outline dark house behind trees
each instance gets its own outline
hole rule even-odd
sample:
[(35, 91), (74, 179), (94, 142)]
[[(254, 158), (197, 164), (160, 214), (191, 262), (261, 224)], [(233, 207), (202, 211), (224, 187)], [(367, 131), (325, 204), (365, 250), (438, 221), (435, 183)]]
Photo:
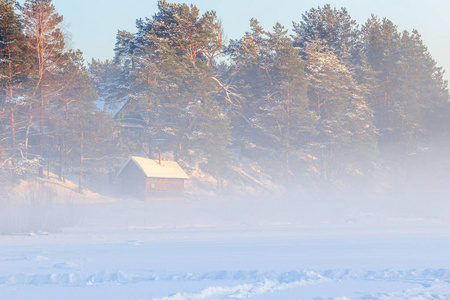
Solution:
[(175, 161), (158, 161), (148, 158), (132, 156), (121, 169), (117, 175), (120, 185), (121, 191), (125, 194), (131, 195), (143, 199), (147, 199), (163, 197), (179, 197), (183, 196), (184, 190), (184, 182), (188, 179), (188, 175), (183, 170)]
[(148, 127), (144, 117), (141, 112), (145, 110), (141, 107), (133, 107), (128, 99), (126, 101), (116, 106), (117, 111), (111, 111), (113, 115), (114, 119), (119, 121), (121, 127), (129, 129), (142, 129)]

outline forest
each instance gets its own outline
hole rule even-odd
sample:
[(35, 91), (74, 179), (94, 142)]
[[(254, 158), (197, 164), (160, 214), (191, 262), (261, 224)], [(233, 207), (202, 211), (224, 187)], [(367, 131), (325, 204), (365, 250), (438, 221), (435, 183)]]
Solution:
[(431, 56), (418, 31), (401, 30), (390, 20), (373, 15), (363, 24), (357, 24), (345, 8), (335, 8), (330, 5), (308, 9), (289, 29), (278, 23), (270, 29), (262, 28), (257, 19), (250, 19), (248, 31), (239, 39), (227, 40), (218, 15), (213, 11), (202, 12), (194, 5), (158, 1), (158, 10), (152, 17), (136, 20), (136, 32), (118, 31), (113, 58), (104, 61), (93, 59), (85, 63), (81, 50), (69, 48), (62, 25), (63, 19), (50, 0), (26, 0), (22, 6), (13, 0), (0, 0), (0, 190), (20, 180), (53, 172), (61, 179), (76, 178), (80, 189), (93, 184), (95, 177), (113, 173), (132, 155), (177, 160), (194, 181), (208, 176), (214, 184), (204, 186), (218, 193), (239, 193), (251, 186), (256, 190), (266, 191), (278, 187), (286, 191), (346, 191), (386, 193), (447, 186), (450, 179), (450, 99), (444, 71)]

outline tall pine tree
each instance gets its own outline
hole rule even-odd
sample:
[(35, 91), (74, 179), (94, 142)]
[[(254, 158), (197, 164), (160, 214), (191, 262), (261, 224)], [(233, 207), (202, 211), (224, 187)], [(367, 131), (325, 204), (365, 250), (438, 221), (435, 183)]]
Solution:
[[(33, 67), (32, 71), (34, 87), (33, 99), (34, 97), (33, 111), (35, 111), (39, 126), (39, 147), (38, 154), (42, 157), (44, 156), (45, 140), (48, 115), (46, 115), (46, 107), (48, 106), (55, 91), (53, 82), (52, 73), (56, 69), (63, 58), (65, 44), (63, 35), (60, 27), (63, 17), (57, 13), (51, 0), (26, 0), (24, 4), (20, 9), (24, 19), (24, 32), (27, 39), (27, 44), (29, 48), (30, 60)], [(40, 176), (43, 176), (43, 169), (40, 167)]]
[[(0, 95), (0, 126), (1, 130), (0, 139), (0, 146), (3, 145), (3, 149), (9, 149), (6, 153), (0, 149), (0, 162), (4, 162), (5, 159), (9, 159), (13, 162), (18, 159), (19, 144), (18, 139), (18, 131), (23, 129), (24, 123), (23, 115), (26, 111), (25, 106), (27, 100), (25, 96), (25, 85), (27, 81), (30, 67), (25, 39), (23, 32), (23, 24), (21, 16), (15, 12), (15, 6), (16, 2), (12, 0), (1, 0), (0, 5), (0, 85), (2, 92)], [(9, 143), (5, 143), (1, 141), (9, 141)]]

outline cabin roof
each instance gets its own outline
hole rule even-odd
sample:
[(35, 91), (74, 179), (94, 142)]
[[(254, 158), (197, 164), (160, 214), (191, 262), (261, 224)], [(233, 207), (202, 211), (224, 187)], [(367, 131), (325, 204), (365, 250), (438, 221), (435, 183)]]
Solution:
[(152, 159), (142, 157), (132, 156), (120, 171), (117, 175), (120, 175), (125, 166), (132, 161), (136, 164), (141, 171), (145, 174), (147, 178), (155, 178), (178, 179), (188, 179), (188, 176), (179, 165), (177, 162), (171, 161), (162, 161), (160, 166), (159, 162)]

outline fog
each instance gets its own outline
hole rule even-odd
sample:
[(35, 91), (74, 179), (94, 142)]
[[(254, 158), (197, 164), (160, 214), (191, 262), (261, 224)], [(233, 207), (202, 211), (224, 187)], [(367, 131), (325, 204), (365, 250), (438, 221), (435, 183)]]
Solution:
[(449, 190), (444, 181), (449, 174), (438, 168), (416, 168), (424, 164), (417, 162), (398, 172), (381, 180), (392, 183), (368, 185), (354, 190), (302, 188), (282, 189), (277, 185), (259, 191), (253, 187), (228, 189), (220, 194), (195, 183), (192, 179), (186, 182), (184, 198), (168, 198), (141, 199), (121, 194), (119, 185), (101, 184), (97, 181), (92, 190), (85, 188), (82, 194), (78, 193), (76, 184), (59, 181), (55, 175), (40, 179), (21, 181), (9, 187), (8, 192), (0, 195), (0, 292), (3, 299), (155, 299), (298, 299), (299, 295), (304, 299), (425, 299), (431, 294), (442, 299), (448, 298), (450, 289), (449, 240), (450, 217)]
[(56, 185), (50, 180), (34, 184), (23, 182), (10, 193), (2, 195), (0, 205), (0, 234), (33, 233), (60, 233), (81, 230), (86, 232), (104, 230), (108, 232), (121, 231), (146, 230), (150, 233), (154, 232), (169, 231), (175, 234), (187, 232), (202, 234), (204, 232), (225, 232), (237, 234), (255, 232), (259, 234), (301, 236), (362, 234), (366, 233), (389, 234), (395, 233), (416, 234), (437, 230), (448, 225), (450, 221), (449, 189), (442, 180), (449, 177), (434, 178), (428, 173), (417, 170), (414, 175), (410, 170), (409, 181), (393, 178), (400, 188), (381, 191), (372, 188), (366, 190), (362, 187), (356, 191), (323, 191), (300, 189), (255, 192), (245, 195), (215, 195), (197, 188), (194, 196), (191, 184), (187, 185), (184, 199), (160, 198), (143, 200), (116, 192), (117, 186), (106, 186), (101, 194), (87, 190), (82, 194), (77, 193), (74, 185), (70, 188)]

